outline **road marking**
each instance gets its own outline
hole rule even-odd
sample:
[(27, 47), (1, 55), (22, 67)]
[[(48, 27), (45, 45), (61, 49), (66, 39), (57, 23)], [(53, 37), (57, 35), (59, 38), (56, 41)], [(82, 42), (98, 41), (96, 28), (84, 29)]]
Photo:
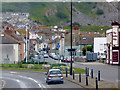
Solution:
[(2, 82), (2, 89), (5, 85), (6, 83), (3, 79)]
[(19, 83), (20, 83), (20, 80), (15, 80)]
[[(41, 84), (37, 81), (34, 79), (33, 78), (24, 76), (18, 75), (20, 77), (28, 79), (34, 81), (41, 89), (43, 85), (41, 87)], [(45, 86), (44, 85), (44, 87), (45, 87)]]
[(12, 74), (18, 73), (16, 72), (9, 72)]
[(8, 78), (6, 77), (1, 77), (7, 79), (14, 81), (15, 81), (19, 84), (21, 88), (28, 88), (24, 85), (26, 84), (17, 79)]

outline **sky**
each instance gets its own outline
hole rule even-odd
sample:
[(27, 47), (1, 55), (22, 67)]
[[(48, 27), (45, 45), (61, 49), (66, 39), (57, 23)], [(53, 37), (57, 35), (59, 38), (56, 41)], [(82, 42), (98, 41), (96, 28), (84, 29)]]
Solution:
[[(5, 2), (70, 2), (71, 0), (0, 0), (0, 1)], [(77, 1), (86, 2), (105, 2), (105, 0), (72, 0), (74, 2), (79, 2)], [(120, 0), (106, 0), (108, 2), (110, 2), (113, 1), (111, 2), (116, 1), (120, 1)]]

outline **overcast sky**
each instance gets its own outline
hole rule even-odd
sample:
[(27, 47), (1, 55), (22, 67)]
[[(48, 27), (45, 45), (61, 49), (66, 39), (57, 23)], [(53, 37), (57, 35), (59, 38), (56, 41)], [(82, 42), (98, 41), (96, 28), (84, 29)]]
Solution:
[[(67, 1), (65, 2), (70, 2), (71, 0), (0, 0), (0, 1), (5, 2), (62, 2)], [(79, 1), (84, 2), (82, 1), (87, 2), (105, 2), (105, 0), (72, 0), (74, 2), (78, 2)], [(120, 1), (120, 0), (106, 0), (107, 2), (116, 1)]]

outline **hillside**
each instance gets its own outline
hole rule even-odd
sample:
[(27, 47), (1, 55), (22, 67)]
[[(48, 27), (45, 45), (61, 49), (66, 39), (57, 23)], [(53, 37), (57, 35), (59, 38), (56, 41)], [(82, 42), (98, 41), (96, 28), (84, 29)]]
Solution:
[[(32, 2), (27, 2), (25, 3), (4, 3), (2, 4), (2, 8), (3, 12), (29, 12), (30, 14), (30, 19), (40, 23), (40, 24), (49, 25), (63, 25), (67, 27), (70, 25), (70, 3), (64, 3), (46, 2), (45, 3), (41, 2), (34, 3)], [(82, 3), (73, 2), (73, 23), (79, 23), (79, 25), (84, 26), (88, 25), (105, 26), (110, 26), (112, 20), (117, 20), (118, 16), (117, 3), (108, 3), (102, 2), (104, 3), (98, 2), (100, 3), (92, 2), (80, 2)]]

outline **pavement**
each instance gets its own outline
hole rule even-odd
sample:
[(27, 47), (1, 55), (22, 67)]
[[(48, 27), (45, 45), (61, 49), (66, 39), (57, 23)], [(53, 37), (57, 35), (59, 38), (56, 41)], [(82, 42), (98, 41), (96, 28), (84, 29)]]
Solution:
[(89, 69), (89, 70), (93, 69), (94, 75), (95, 78), (96, 76), (97, 78), (99, 69), (101, 74), (101, 79), (105, 81), (116, 83), (120, 83), (119, 80), (120, 82), (119, 74), (120, 76), (120, 66), (117, 66), (105, 64), (96, 62), (90, 63), (92, 62), (89, 63), (88, 61), (87, 63), (75, 62), (74, 64), (73, 62), (73, 67), (75, 67), (85, 69), (87, 66)]
[[(75, 78), (73, 81), (73, 76), (69, 75), (68, 76), (67, 78), (64, 74), (64, 78), (65, 78), (70, 81), (78, 85), (79, 85), (84, 88), (96, 88), (96, 79), (95, 78), (91, 78), (89, 75), (88, 80), (88, 84), (86, 87), (86, 75), (84, 74), (81, 75), (81, 82), (79, 82), (79, 75), (77, 74), (76, 73)], [(118, 84), (116, 83), (106, 81), (102, 80), (98, 81), (98, 88), (118, 88)]]

